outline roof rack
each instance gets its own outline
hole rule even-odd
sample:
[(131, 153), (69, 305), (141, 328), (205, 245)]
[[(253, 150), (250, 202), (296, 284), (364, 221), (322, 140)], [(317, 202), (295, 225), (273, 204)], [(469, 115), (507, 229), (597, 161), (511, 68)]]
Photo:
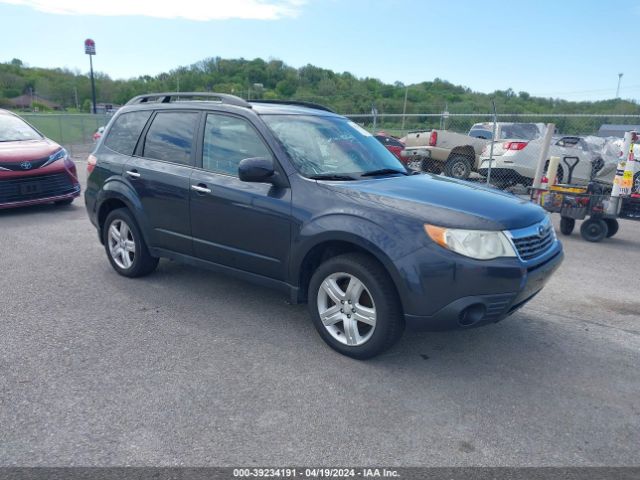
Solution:
[(131, 99), (127, 102), (127, 105), (147, 103), (155, 102), (160, 103), (170, 103), (173, 101), (179, 101), (180, 98), (206, 98), (206, 101), (216, 101), (223, 104), (233, 105), (247, 108), (251, 108), (251, 105), (243, 99), (234, 95), (210, 92), (166, 92), (162, 93), (155, 93), (139, 95)]
[(253, 99), (249, 102), (255, 103), (274, 104), (292, 105), (295, 106), (300, 106), (320, 110), (332, 113), (337, 113), (329, 108), (323, 105), (315, 103), (309, 102), (292, 100), (260, 99)]

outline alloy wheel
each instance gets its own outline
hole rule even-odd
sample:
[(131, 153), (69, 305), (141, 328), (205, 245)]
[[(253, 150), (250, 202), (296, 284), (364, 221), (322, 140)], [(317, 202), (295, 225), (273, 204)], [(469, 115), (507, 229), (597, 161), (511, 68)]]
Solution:
[(133, 234), (126, 222), (121, 219), (117, 218), (110, 225), (108, 231), (108, 242), (109, 252), (113, 260), (117, 266), (125, 270), (131, 268), (135, 259), (136, 249)]
[(342, 272), (331, 274), (322, 281), (317, 296), (317, 307), (320, 318), (325, 328), (333, 338), (343, 344), (350, 346), (360, 346), (367, 342), (372, 336), (376, 326), (376, 309), (370, 292), (361, 280), (351, 274)]

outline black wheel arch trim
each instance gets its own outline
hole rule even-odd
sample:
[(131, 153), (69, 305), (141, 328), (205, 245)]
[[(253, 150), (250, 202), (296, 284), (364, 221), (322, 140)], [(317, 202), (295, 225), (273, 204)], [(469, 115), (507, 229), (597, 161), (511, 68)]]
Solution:
[[(341, 242), (354, 245), (357, 249), (368, 253), (380, 263), (387, 272), (396, 288), (399, 297), (402, 304), (402, 290), (403, 280), (392, 259), (393, 258), (385, 250), (395, 251), (393, 248), (384, 248), (396, 244), (395, 240), (374, 222), (360, 220), (355, 222), (355, 217), (343, 215), (337, 217), (348, 217), (351, 229), (343, 231), (344, 223), (340, 222), (343, 226), (327, 230), (325, 225), (322, 231), (311, 236), (305, 234), (305, 229), (301, 230), (297, 246), (295, 238), (289, 265), (289, 283), (297, 288), (300, 295), (304, 295), (305, 289), (300, 283), (303, 272), (303, 266), (308, 256), (316, 247), (334, 242)], [(304, 302), (306, 298), (302, 299), (298, 300)], [(337, 221), (336, 217), (332, 221)], [(420, 247), (416, 245), (416, 250)]]
[[(145, 242), (149, 247), (148, 223), (145, 218), (141, 202), (132, 188), (119, 178), (113, 178), (107, 180), (102, 188), (99, 192), (95, 204), (95, 211), (97, 227), (100, 231), (102, 226), (99, 223), (100, 212), (104, 204), (111, 200), (117, 200), (123, 203), (132, 214), (138, 225)], [(102, 242), (102, 235), (100, 235), (101, 239)]]

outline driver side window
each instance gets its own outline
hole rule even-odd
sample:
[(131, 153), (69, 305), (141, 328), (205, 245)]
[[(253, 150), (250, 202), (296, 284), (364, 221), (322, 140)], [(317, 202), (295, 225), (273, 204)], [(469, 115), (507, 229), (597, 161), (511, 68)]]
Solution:
[(216, 114), (208, 114), (205, 126), (202, 165), (203, 169), (213, 172), (234, 176), (238, 176), (238, 166), (241, 160), (254, 157), (261, 157), (272, 158), (272, 154), (255, 129), (246, 120), (228, 115)]

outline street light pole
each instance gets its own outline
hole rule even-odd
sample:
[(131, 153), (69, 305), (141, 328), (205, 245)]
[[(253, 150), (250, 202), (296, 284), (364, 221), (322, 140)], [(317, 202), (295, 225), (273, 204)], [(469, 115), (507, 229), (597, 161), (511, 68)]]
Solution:
[(619, 93), (620, 89), (621, 79), (623, 75), (623, 73), (619, 73), (618, 76), (618, 83), (616, 93), (616, 99), (618, 99), (620, 98)]
[(404, 131), (405, 125), (405, 119), (407, 103), (408, 91), (408, 85), (405, 89), (405, 92), (403, 110), (402, 123), (401, 130)]
[(92, 56), (94, 55), (90, 55), (90, 75), (91, 79), (92, 95), (92, 106), (93, 114), (96, 114), (96, 97), (95, 82), (93, 69), (92, 60)]

